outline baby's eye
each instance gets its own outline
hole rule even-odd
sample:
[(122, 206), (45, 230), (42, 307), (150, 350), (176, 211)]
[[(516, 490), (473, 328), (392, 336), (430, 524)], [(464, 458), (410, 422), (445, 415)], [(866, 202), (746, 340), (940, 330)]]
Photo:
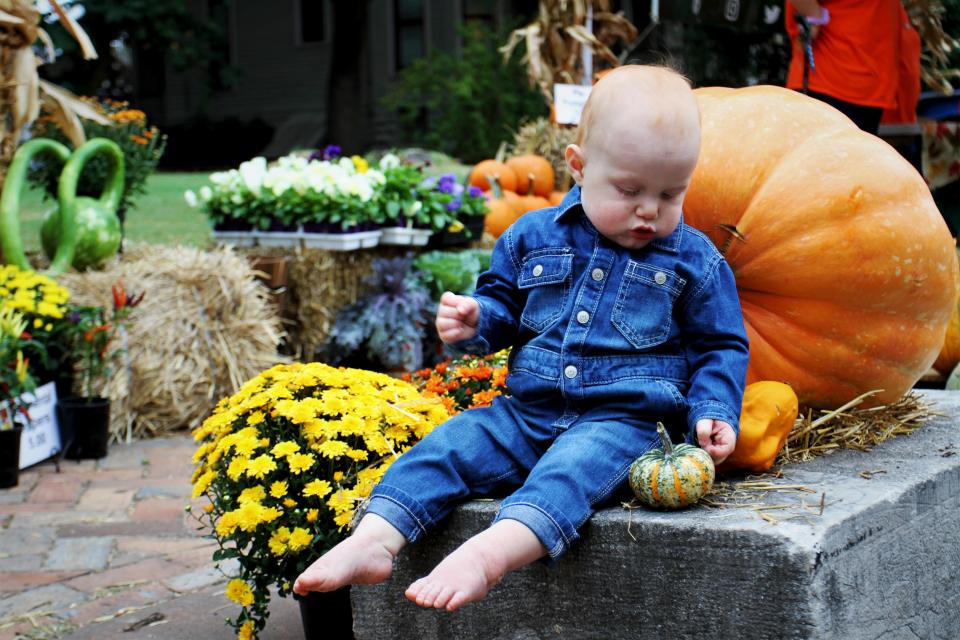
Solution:
[(666, 192), (661, 195), (662, 199), (667, 200), (673, 200), (678, 199), (682, 192), (670, 193), (669, 193)]
[(628, 196), (634, 196), (639, 195), (640, 191), (636, 189), (630, 189), (617, 186), (617, 190), (622, 194)]

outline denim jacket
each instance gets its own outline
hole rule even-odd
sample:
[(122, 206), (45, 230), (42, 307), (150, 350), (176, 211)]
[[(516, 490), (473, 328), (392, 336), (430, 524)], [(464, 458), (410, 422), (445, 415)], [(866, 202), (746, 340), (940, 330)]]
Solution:
[(681, 222), (669, 237), (655, 240), (640, 250), (625, 249), (603, 237), (582, 212), (579, 187), (573, 188), (559, 206), (525, 214), (499, 238), (492, 255), (490, 268), (480, 276), (474, 297), (481, 307), (476, 336), (451, 346), (462, 352), (485, 353), (513, 346), (507, 383), (509, 393), (523, 403), (555, 398), (561, 411), (608, 405), (626, 412), (658, 419), (685, 414), (689, 440), (698, 419), (711, 418), (726, 421), (739, 435), (739, 419), (748, 358), (748, 345), (733, 274), (725, 260), (706, 236)]

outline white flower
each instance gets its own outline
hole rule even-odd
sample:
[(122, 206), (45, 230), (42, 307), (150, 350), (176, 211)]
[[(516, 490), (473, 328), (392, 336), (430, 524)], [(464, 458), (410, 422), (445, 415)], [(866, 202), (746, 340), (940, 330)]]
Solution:
[(186, 190), (184, 193), (184, 198), (188, 205), (193, 208), (197, 207), (198, 203), (197, 197), (195, 193), (191, 190)]
[(212, 189), (208, 186), (204, 185), (199, 190), (199, 197), (202, 203), (206, 203), (210, 201), (213, 197), (213, 193)]
[(256, 157), (240, 165), (239, 172), (244, 184), (249, 191), (255, 195), (259, 195), (265, 174), (267, 173), (267, 166), (266, 159), (262, 157)]
[(386, 170), (398, 167), (400, 166), (401, 162), (399, 157), (392, 153), (387, 153), (380, 159), (379, 164), (379, 168), (382, 170)]

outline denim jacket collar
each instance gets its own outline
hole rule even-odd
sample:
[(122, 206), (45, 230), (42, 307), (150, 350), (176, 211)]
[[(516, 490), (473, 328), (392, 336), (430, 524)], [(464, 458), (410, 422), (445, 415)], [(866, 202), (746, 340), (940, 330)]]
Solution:
[[(553, 221), (558, 222), (572, 210), (583, 211), (581, 201), (581, 191), (579, 185), (574, 185), (566, 195), (560, 204), (556, 208), (556, 213)], [(673, 233), (665, 238), (657, 238), (650, 242), (647, 246), (657, 248), (672, 253), (677, 253), (682, 240), (684, 226), (683, 221), (683, 216)]]

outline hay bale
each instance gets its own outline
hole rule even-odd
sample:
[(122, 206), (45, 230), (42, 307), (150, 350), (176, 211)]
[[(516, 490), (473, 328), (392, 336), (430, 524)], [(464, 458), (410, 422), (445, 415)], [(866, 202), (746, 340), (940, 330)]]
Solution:
[(299, 247), (262, 247), (241, 249), (251, 259), (257, 256), (288, 256), (287, 296), (286, 308), (291, 317), (286, 320), (286, 328), (288, 349), (305, 361), (314, 361), (316, 352), (326, 343), (338, 312), (344, 307), (356, 301), (366, 289), (365, 279), (372, 274), (373, 259), (398, 257), (412, 251), (423, 251), (422, 248), (384, 246), (352, 251), (333, 251)]
[(73, 303), (111, 306), (111, 285), (121, 278), (130, 292), (146, 292), (143, 302), (131, 314), (125, 333), (118, 335), (119, 346), (126, 348), (103, 391), (111, 400), (111, 430), (114, 438), (155, 436), (199, 425), (220, 398), (235, 393), (244, 381), (284, 359), (276, 350), (283, 337), (278, 316), (268, 300), (268, 290), (258, 282), (247, 260), (228, 247), (206, 252), (193, 248), (135, 244), (101, 271), (65, 274), (57, 279), (70, 290)]

